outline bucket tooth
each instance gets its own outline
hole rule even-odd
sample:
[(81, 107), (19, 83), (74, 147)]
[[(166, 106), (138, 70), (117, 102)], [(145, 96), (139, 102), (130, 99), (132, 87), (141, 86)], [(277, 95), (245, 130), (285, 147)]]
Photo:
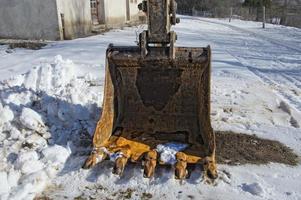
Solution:
[(81, 167), (84, 169), (88, 169), (94, 166), (98, 163), (102, 162), (107, 157), (107, 153), (101, 148), (94, 148), (90, 155), (86, 160), (83, 166)]
[(182, 152), (178, 152), (176, 155), (176, 159), (177, 161), (175, 165), (175, 178), (181, 180), (182, 180), (186, 179), (188, 175), (187, 166), (187, 156), (186, 154)]
[(116, 175), (122, 176), (123, 173), (126, 165), (131, 155), (131, 150), (128, 148), (124, 148), (126, 149), (123, 149), (116, 153), (118, 154), (118, 155), (114, 165), (113, 171), (112, 173)]
[(158, 155), (157, 151), (153, 150), (150, 151), (145, 154), (144, 162), (145, 160), (144, 167), (144, 177), (146, 178), (150, 178), (154, 176), (155, 169), (157, 164), (157, 159)]
[(217, 178), (218, 176), (217, 168), (215, 158), (213, 157), (206, 157), (201, 161), (202, 163), (202, 164), (204, 172), (205, 179), (209, 178), (209, 179), (213, 180)]

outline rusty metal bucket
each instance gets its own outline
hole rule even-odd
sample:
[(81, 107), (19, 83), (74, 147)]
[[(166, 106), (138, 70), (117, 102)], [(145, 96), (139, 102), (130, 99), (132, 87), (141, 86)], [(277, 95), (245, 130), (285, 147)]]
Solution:
[[(143, 158), (147, 158), (146, 162), (150, 164), (145, 170), (154, 169), (158, 154), (154, 152), (158, 145), (172, 142), (185, 144), (188, 146), (176, 156), (178, 166), (184, 162), (182, 170), (186, 170), (186, 164), (202, 164), (210, 177), (216, 178), (215, 151), (215, 138), (210, 119), (210, 99), (211, 55), (210, 47), (202, 48), (174, 47), (175, 36), (174, 32), (168, 32), (164, 38), (158, 38), (159, 34), (146, 31), (140, 35), (140, 46), (135, 47), (115, 47), (111, 44), (107, 51), (106, 76), (102, 116), (97, 125), (93, 140), (94, 150), (83, 167), (89, 168), (112, 153), (121, 152), (115, 164), (116, 173), (121, 174), (127, 161), (136, 162)], [(149, 0), (150, 7), (153, 3), (154, 10), (158, 8), (159, 3), (169, 6), (168, 0)], [(155, 25), (150, 21), (148, 25)], [(147, 9), (152, 11), (152, 6)], [(163, 28), (162, 33), (167, 32)], [(159, 160), (159, 164), (165, 164)]]
[(192, 155), (200, 157), (204, 157), (211, 154), (214, 149), (214, 136), (210, 120), (210, 48), (176, 48), (176, 59), (171, 60), (166, 56), (151, 57), (141, 58), (139, 48), (133, 47), (129, 48), (115, 47), (111, 46), (107, 52), (107, 61), (103, 113), (96, 129), (93, 142), (95, 147), (101, 147), (112, 136), (121, 137), (144, 144), (155, 149), (157, 145), (166, 142), (178, 142), (190, 145), (185, 152)]
[(210, 114), (210, 90), (211, 52), (210, 47), (204, 48), (184, 48), (180, 47), (176, 48), (176, 54), (175, 59), (171, 59), (167, 56), (162, 56), (162, 52), (154, 47), (149, 51), (158, 52), (151, 55), (158, 55), (142, 58), (138, 47), (117, 47), (109, 46), (107, 53), (107, 63), (106, 70), (105, 91), (102, 116), (97, 125), (94, 136), (93, 143), (94, 148), (99, 149), (105, 147), (115, 152), (127, 146), (131, 149), (131, 154), (129, 158), (132, 162), (136, 162), (152, 149), (155, 149), (157, 145), (172, 142), (188, 144), (188, 147), (183, 151), (187, 156), (187, 163), (201, 163), (203, 158), (210, 157), (215, 163), (215, 136), (211, 127)]

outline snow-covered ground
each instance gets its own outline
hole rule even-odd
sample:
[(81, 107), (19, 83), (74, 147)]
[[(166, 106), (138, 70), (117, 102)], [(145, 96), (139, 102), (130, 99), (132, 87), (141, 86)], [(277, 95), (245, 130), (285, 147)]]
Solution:
[[(200, 169), (196, 169), (189, 180), (182, 183), (174, 180), (171, 169), (159, 168), (154, 179), (150, 180), (143, 178), (141, 166), (128, 165), (124, 176), (120, 178), (111, 174), (112, 163), (108, 161), (90, 170), (82, 170), (81, 166), (89, 151), (88, 144), (100, 112), (103, 94), (105, 51), (109, 43), (121, 45), (135, 45), (136, 34), (141, 28), (134, 27), (121, 30), (114, 30), (105, 34), (71, 41), (54, 42), (39, 51), (19, 49), (7, 51), (7, 46), (0, 46), (0, 178), (0, 199), (32, 199), (43, 192), (52, 199), (72, 199), (76, 198), (88, 199), (206, 199), (301, 199), (301, 165), (294, 167), (273, 163), (261, 166), (251, 165), (235, 166), (219, 165), (219, 178), (213, 186), (203, 182)], [(215, 130), (228, 130), (250, 134), (255, 134), (260, 137), (277, 140), (292, 148), (299, 156), (301, 153), (301, 29), (267, 24), (267, 29), (261, 29), (261, 23), (233, 20), (230, 24), (225, 20), (182, 17), (181, 23), (174, 28), (178, 34), (177, 46), (206, 46), (210, 44), (213, 50), (212, 95), (212, 120)]]

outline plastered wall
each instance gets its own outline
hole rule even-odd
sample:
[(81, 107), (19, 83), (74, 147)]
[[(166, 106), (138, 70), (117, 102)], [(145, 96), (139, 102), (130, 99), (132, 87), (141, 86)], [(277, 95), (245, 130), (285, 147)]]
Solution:
[(139, 13), (138, 4), (142, 2), (142, 0), (129, 0), (130, 4), (130, 15), (131, 19), (129, 20), (134, 21), (140, 20), (139, 19)]
[(58, 11), (57, 13), (58, 17), (58, 21), (60, 29), (60, 35), (65, 39), (71, 39), (84, 36), (90, 34), (91, 32), (91, 25), (92, 25), (90, 2), (89, 0), (56, 0), (57, 2), (57, 7)]
[(60, 39), (58, 20), (56, 9), (56, 0), (0, 0), (0, 38), (28, 39), (33, 39), (37, 40), (41, 39), (52, 40), (56, 40)]
[(105, 19), (106, 23), (108, 27), (117, 27), (124, 24), (126, 21), (126, 0), (104, 0), (105, 8), (105, 14), (106, 12)]

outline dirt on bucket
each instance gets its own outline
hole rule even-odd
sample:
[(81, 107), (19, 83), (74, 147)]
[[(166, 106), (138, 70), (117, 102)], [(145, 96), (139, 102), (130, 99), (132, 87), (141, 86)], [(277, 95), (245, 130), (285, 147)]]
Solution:
[(298, 164), (298, 157), (293, 151), (293, 150), (278, 141), (275, 141), (266, 139), (262, 139), (254, 135), (241, 134), (229, 132), (216, 131), (216, 141), (217, 149), (216, 147), (217, 158), (217, 162), (221, 164), (235, 165), (252, 164), (267, 164), (272, 162), (275, 163), (281, 163), (294, 166)]

